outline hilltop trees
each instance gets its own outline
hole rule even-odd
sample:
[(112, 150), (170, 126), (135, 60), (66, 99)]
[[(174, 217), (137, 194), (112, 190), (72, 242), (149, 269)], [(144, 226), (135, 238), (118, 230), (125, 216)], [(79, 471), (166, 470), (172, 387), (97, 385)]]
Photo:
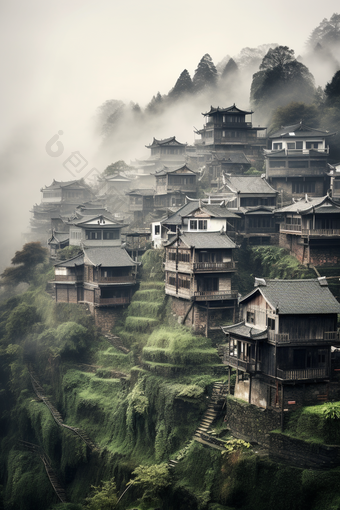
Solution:
[(274, 105), (283, 105), (293, 101), (312, 102), (315, 93), (314, 78), (305, 65), (297, 61), (294, 57), (294, 51), (285, 46), (279, 46), (274, 49), (270, 49), (264, 57), (260, 66), (260, 71), (254, 74), (251, 89), (251, 100), (257, 107), (261, 107), (267, 111), (273, 109)]
[(170, 91), (168, 95), (169, 99), (177, 99), (182, 96), (186, 94), (190, 94), (192, 92), (193, 86), (193, 85), (189, 72), (185, 69), (180, 75), (175, 85)]
[(217, 80), (217, 71), (215, 66), (209, 54), (205, 54), (200, 61), (196, 70), (192, 81), (193, 85), (193, 89), (195, 93), (199, 93), (208, 87), (212, 87), (216, 86)]
[(7, 267), (1, 275), (2, 278), (1, 285), (15, 286), (22, 282), (31, 283), (33, 279), (35, 270), (37, 265), (44, 262), (47, 257), (47, 250), (41, 246), (40, 242), (32, 242), (30, 243), (26, 243), (21, 251), (17, 251), (11, 261), (15, 267)]
[(333, 46), (337, 46), (340, 42), (340, 14), (334, 13), (328, 21), (325, 17), (318, 26), (312, 32), (309, 38), (308, 43), (309, 46), (314, 49), (318, 46), (320, 47)]
[(331, 81), (332, 82), (327, 83), (325, 89), (325, 93), (327, 100), (328, 104), (335, 101), (339, 104), (337, 105), (340, 106), (340, 70), (334, 74), (334, 75)]

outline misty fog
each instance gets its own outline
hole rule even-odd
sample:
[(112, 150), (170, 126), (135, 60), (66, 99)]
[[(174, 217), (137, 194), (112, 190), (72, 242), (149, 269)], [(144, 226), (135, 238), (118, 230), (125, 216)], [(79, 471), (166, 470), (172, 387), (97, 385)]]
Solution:
[[(0, 162), (2, 175), (0, 197), (2, 218), (1, 235), (0, 271), (8, 264), (15, 251), (22, 246), (22, 234), (29, 230), (30, 208), (41, 200), (40, 189), (54, 179), (64, 181), (85, 176), (70, 174), (63, 163), (73, 152), (78, 151), (87, 162), (86, 173), (93, 169), (101, 173), (110, 163), (122, 159), (128, 162), (149, 157), (149, 150), (145, 148), (154, 138), (161, 139), (174, 136), (182, 143), (195, 144), (194, 127), (200, 130), (205, 120), (201, 114), (213, 106), (227, 107), (234, 103), (242, 109), (250, 108), (250, 87), (252, 78), (272, 41), (290, 46), (315, 77), (316, 84), (324, 87), (339, 67), (339, 47), (331, 57), (315, 59), (304, 45), (310, 33), (324, 17), (330, 17), (336, 10), (336, 3), (330, 0), (325, 7), (319, 6), (306, 16), (301, 27), (298, 19), (293, 22), (301, 30), (287, 29), (281, 15), (282, 27), (277, 24), (278, 8), (267, 1), (262, 2), (267, 9), (256, 9), (249, 0), (243, 6), (227, 7), (223, 1), (215, 2), (211, 16), (199, 10), (206, 4), (189, 1), (186, 7), (176, 0), (171, 11), (166, 7), (159, 9), (159, 4), (149, 0), (141, 3), (131, 0), (121, 7), (104, 0), (98, 2), (76, 1), (70, 6), (64, 0), (53, 6), (40, 1), (28, 4), (17, 0), (2, 2), (1, 8), (3, 78), (1, 144)], [(179, 101), (156, 115), (146, 115), (144, 109), (154, 94), (167, 95), (182, 71), (187, 68), (192, 78), (200, 58), (208, 52), (220, 72), (231, 56), (240, 68), (238, 82), (230, 82), (214, 91), (208, 90), (189, 100)], [(123, 101), (122, 115), (108, 136), (103, 137), (100, 132), (99, 107), (109, 99)], [(61, 155), (50, 156), (45, 146), (55, 135), (62, 145)], [(252, 118), (253, 125), (265, 125), (269, 121), (256, 110)], [(224, 28), (222, 12), (235, 20), (236, 30)], [(142, 108), (142, 116), (138, 120), (129, 105), (132, 100)], [(284, 10), (290, 5), (298, 18), (298, 7), (289, 0)], [(241, 33), (239, 23), (244, 23), (245, 30)], [(217, 22), (208, 23), (209, 18), (216, 18)], [(156, 24), (162, 21), (161, 30)]]

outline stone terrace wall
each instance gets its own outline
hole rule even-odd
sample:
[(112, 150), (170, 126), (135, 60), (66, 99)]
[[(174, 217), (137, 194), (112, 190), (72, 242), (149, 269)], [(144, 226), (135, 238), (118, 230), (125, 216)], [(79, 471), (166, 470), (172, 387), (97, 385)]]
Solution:
[(280, 433), (270, 432), (269, 435), (270, 440), (269, 444), (270, 448), (269, 454), (272, 459), (280, 462), (285, 461), (291, 465), (304, 468), (312, 468), (329, 469), (340, 465), (340, 446), (327, 445), (311, 443), (295, 438), (290, 437)]
[(270, 442), (269, 432), (275, 429), (279, 429), (281, 422), (281, 414), (271, 409), (264, 409), (248, 403), (237, 400), (230, 396), (227, 398), (226, 413), (225, 420), (233, 435), (242, 439), (249, 441), (255, 441), (262, 445), (269, 446)]

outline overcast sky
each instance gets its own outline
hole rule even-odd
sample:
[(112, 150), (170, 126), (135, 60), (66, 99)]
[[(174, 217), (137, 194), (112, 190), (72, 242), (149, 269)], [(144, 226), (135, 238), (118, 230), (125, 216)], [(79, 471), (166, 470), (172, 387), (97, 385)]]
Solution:
[[(87, 150), (87, 158), (92, 156), (90, 121), (97, 107), (109, 98), (137, 102), (143, 107), (158, 90), (164, 95), (171, 89), (180, 73), (186, 68), (192, 77), (199, 60), (208, 52), (216, 65), (227, 54), (235, 56), (246, 46), (254, 47), (266, 43), (276, 43), (294, 48), (296, 56), (303, 52), (305, 43), (312, 30), (325, 18), (340, 10), (338, 0), (326, 0), (319, 2), (288, 0), (277, 2), (266, 0), (245, 0), (232, 2), (225, 0), (171, 0), (109, 0), (0, 0), (0, 45), (2, 80), (0, 138), (2, 156), (1, 161), (2, 187), (0, 196), (1, 206), (21, 221), (20, 228), (25, 229), (24, 215), (32, 204), (40, 200), (39, 187), (50, 183), (52, 175), (61, 180), (65, 175), (57, 175), (60, 164), (48, 158), (44, 149), (46, 142), (61, 128), (64, 132), (65, 141), (69, 135), (69, 150)], [(14, 205), (5, 201), (15, 190), (20, 196), (21, 212), (14, 211)]]

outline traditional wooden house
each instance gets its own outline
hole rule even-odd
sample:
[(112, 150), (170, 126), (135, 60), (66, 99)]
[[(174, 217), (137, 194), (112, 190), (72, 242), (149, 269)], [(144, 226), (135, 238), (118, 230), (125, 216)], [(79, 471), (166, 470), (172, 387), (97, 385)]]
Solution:
[(148, 162), (154, 162), (154, 170), (158, 170), (164, 166), (171, 168), (176, 168), (184, 164), (185, 161), (186, 149), (187, 144), (177, 141), (175, 136), (166, 139), (160, 140), (153, 138), (153, 142), (145, 147), (151, 150), (151, 154)]
[(203, 199), (190, 201), (179, 209), (172, 215), (164, 217), (160, 221), (152, 223), (152, 240), (155, 248), (161, 247), (179, 228), (183, 232), (220, 232), (222, 228), (229, 236), (234, 235), (238, 228), (239, 216), (225, 206), (225, 202), (211, 204), (210, 200)]
[(53, 180), (52, 184), (41, 189), (42, 195), (41, 204), (34, 205), (31, 211), (32, 217), (30, 221), (31, 225), (31, 230), (38, 239), (45, 243), (47, 237), (51, 232), (51, 220), (73, 213), (75, 209), (78, 205), (94, 198), (94, 195), (90, 187), (85, 183), (83, 179), (63, 182)]
[(129, 210), (132, 215), (133, 213), (133, 221), (136, 223), (143, 223), (147, 215), (154, 210), (154, 196), (155, 192), (154, 189), (135, 189), (126, 193), (129, 200)]
[(223, 186), (223, 177), (225, 174), (238, 175), (243, 175), (251, 166), (251, 162), (242, 151), (237, 151), (231, 152), (231, 151), (226, 154), (221, 155), (218, 153), (213, 153), (211, 160), (206, 162), (206, 172), (209, 178), (210, 187), (218, 189)]
[(310, 405), (327, 400), (339, 400), (340, 394), (339, 384), (333, 384), (334, 376), (331, 363), (331, 346), (340, 346), (339, 334), (337, 330), (337, 316), (340, 312), (340, 305), (329, 290), (326, 278), (299, 280), (272, 280), (255, 278), (255, 289), (239, 300), (241, 311), (241, 322), (222, 328), (227, 342), (220, 347), (224, 364), (228, 365), (229, 370), (236, 369), (235, 397), (264, 408), (272, 407), (284, 412), (305, 405)]
[(238, 232), (241, 235), (239, 240), (246, 239), (249, 244), (278, 244), (278, 225), (275, 220), (274, 213), (278, 192), (270, 186), (264, 177), (260, 176), (250, 176), (230, 175), (224, 177), (224, 190), (230, 193), (233, 193), (233, 197), (227, 202), (227, 208), (239, 215)]
[(320, 198), (309, 198), (307, 194), (304, 198), (297, 201), (290, 205), (275, 211), (277, 215), (281, 217), (279, 244), (282, 247), (288, 249), (302, 264), (312, 264), (315, 266), (340, 264), (340, 204), (331, 199), (328, 195)]
[(340, 163), (338, 163), (333, 165), (329, 164), (328, 163), (329, 171), (327, 174), (330, 179), (330, 193), (333, 200), (337, 202), (340, 202)]
[(225, 153), (227, 158), (229, 152), (239, 151), (243, 153), (252, 160), (262, 159), (262, 151), (266, 146), (266, 137), (258, 135), (260, 131), (265, 133), (266, 127), (253, 127), (252, 121), (246, 121), (247, 117), (252, 115), (254, 111), (246, 111), (238, 109), (235, 104), (227, 108), (211, 107), (210, 111), (202, 114), (205, 118), (206, 122), (203, 129), (194, 131), (202, 137), (195, 142), (198, 150), (208, 152), (215, 151), (220, 154)]
[(83, 216), (80, 220), (76, 219), (69, 222), (70, 227), (69, 236), (70, 240), (69, 242), (70, 246), (78, 246), (85, 245), (89, 247), (92, 246), (121, 246), (121, 230), (125, 225), (117, 221), (107, 214), (99, 214), (101, 215), (89, 216)]
[[(207, 334), (213, 321), (213, 312), (229, 309), (235, 310), (238, 292), (232, 288), (232, 274), (237, 270), (233, 257), (233, 251), (236, 247), (235, 243), (223, 232), (179, 232), (164, 244), (165, 252), (165, 293), (177, 299), (172, 302), (174, 312), (183, 318), (183, 323), (187, 319), (196, 330), (204, 330)], [(189, 318), (189, 311), (193, 312)]]
[(50, 251), (50, 258), (55, 259), (57, 256), (57, 251), (66, 247), (69, 246), (69, 232), (64, 232), (52, 231), (52, 235), (51, 238), (49, 238), (47, 243), (49, 247)]
[(154, 206), (156, 210), (162, 209), (166, 209), (169, 207), (179, 207), (185, 204), (185, 197), (196, 198), (197, 190), (197, 174), (186, 165), (172, 169), (164, 167), (155, 174), (156, 180), (156, 192), (154, 198)]
[(329, 184), (329, 178), (327, 175), (327, 161), (329, 154), (329, 148), (327, 144), (327, 139), (331, 136), (335, 134), (306, 126), (301, 122), (297, 124), (283, 127), (268, 137), (272, 147), (264, 151), (266, 162), (266, 178), (273, 187), (281, 193), (283, 202), (290, 202), (292, 197), (297, 198), (302, 197), (306, 192), (311, 196), (322, 196), (326, 194)]
[(133, 261), (124, 248), (117, 247), (83, 247), (78, 255), (69, 260), (60, 262), (55, 265), (55, 286), (57, 302), (86, 303), (94, 307), (113, 307), (130, 304), (132, 288), (136, 283), (136, 269), (137, 263)]

